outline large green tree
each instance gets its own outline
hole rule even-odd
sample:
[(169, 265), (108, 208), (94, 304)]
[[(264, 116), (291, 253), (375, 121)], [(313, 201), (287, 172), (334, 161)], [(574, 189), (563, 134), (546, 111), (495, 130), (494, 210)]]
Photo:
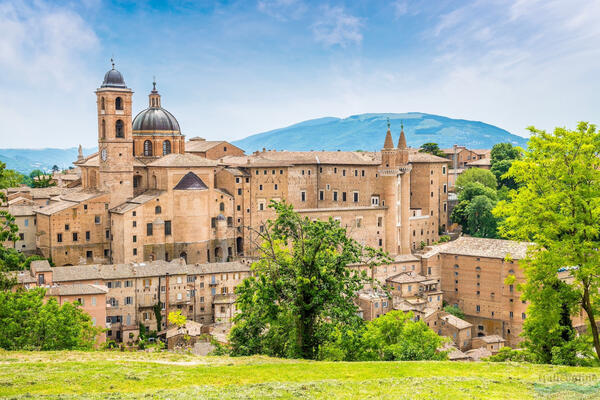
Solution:
[(497, 185), (496, 177), (488, 170), (477, 168), (470, 168), (465, 171), (459, 175), (456, 181), (455, 186), (458, 192), (462, 191), (466, 184), (470, 182), (478, 182), (487, 187), (496, 191)]
[(361, 329), (362, 322), (354, 301), (357, 292), (372, 281), (365, 272), (348, 268), (350, 264), (364, 263), (372, 267), (389, 260), (381, 251), (362, 245), (348, 237), (346, 229), (331, 218), (327, 221), (313, 221), (298, 215), (289, 204), (272, 202), (269, 206), (276, 211), (276, 219), (267, 221), (262, 231), (255, 232), (260, 238), (260, 259), (252, 266), (253, 276), (244, 280), (236, 289), (238, 314), (234, 318), (235, 323), (230, 335), (232, 355), (265, 354), (282, 357), (314, 359), (318, 357), (320, 348), (331, 340), (336, 335), (348, 336), (352, 331)]
[(90, 316), (83, 311), (78, 305), (69, 302), (59, 305), (55, 298), (44, 299), (45, 289), (38, 288), (30, 290), (20, 289), (16, 291), (5, 290), (0, 292), (0, 348), (8, 350), (84, 350), (92, 348), (100, 329), (93, 326)]
[(445, 340), (428, 327), (423, 321), (412, 321), (413, 314), (400, 311), (391, 311), (367, 323), (367, 327), (362, 339), (363, 347), (362, 359), (370, 360), (403, 361), (430, 360), (443, 360), (447, 358), (446, 352), (442, 352), (438, 350)]
[(506, 175), (512, 164), (515, 160), (521, 159), (522, 155), (522, 148), (516, 147), (509, 143), (500, 143), (495, 145), (494, 145), (491, 151), (491, 167), (490, 171), (494, 174), (498, 182), (499, 188), (505, 187), (508, 189), (517, 189), (517, 185), (513, 178), (511, 178)]
[[(523, 159), (514, 162), (508, 174), (519, 186), (518, 191), (511, 192), (511, 200), (498, 203), (496, 214), (505, 218), (498, 229), (505, 238), (536, 242), (530, 249), (529, 257), (521, 262), (527, 278), (523, 296), (532, 303), (532, 308), (543, 304), (539, 296), (554, 293), (560, 268), (568, 267), (572, 279), (559, 292), (561, 299), (558, 303), (570, 304), (566, 296), (576, 296), (576, 306), (583, 309), (588, 320), (596, 354), (600, 356), (600, 341), (597, 324), (597, 312), (599, 304), (600, 276), (600, 178), (600, 135), (594, 126), (581, 121), (575, 130), (557, 128), (550, 133), (530, 127), (532, 135)], [(553, 318), (546, 329), (562, 330), (558, 312)]]
[(23, 181), (24, 176), (19, 173), (15, 171), (10, 169), (6, 169), (6, 164), (0, 161), (0, 189), (19, 186)]
[(480, 237), (493, 238), (497, 236), (497, 219), (492, 213), (498, 197), (496, 190), (485, 185), (478, 180), (471, 180), (463, 184), (458, 194), (458, 198), (459, 202), (453, 210), (451, 217), (452, 221), (461, 225), (464, 232), (473, 236)]

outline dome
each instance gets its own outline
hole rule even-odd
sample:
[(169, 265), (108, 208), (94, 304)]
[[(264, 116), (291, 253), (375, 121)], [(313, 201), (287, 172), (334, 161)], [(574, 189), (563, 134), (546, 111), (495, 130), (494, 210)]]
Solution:
[(170, 131), (173, 133), (180, 133), (180, 128), (178, 122), (174, 116), (166, 110), (162, 108), (151, 107), (140, 112), (133, 120), (133, 131), (159, 131)]
[(122, 74), (118, 71), (114, 67), (105, 74), (103, 82), (101, 86), (103, 88), (107, 87), (122, 88), (127, 88), (125, 83)]

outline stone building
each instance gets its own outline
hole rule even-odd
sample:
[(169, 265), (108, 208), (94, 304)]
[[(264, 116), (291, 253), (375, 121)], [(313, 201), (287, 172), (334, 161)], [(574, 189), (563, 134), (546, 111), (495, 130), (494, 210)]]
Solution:
[(272, 200), (286, 200), (302, 215), (311, 219), (325, 219), (332, 217), (348, 228), (349, 234), (361, 243), (385, 250), (394, 257), (408, 256), (420, 247), (434, 243), (446, 228), (447, 218), (448, 160), (408, 148), (402, 128), (395, 147), (389, 123), (381, 152), (313, 152), (263, 151), (248, 155), (231, 143), (194, 138), (187, 142), (176, 117), (163, 107), (163, 101), (154, 81), (148, 100), (148, 107), (133, 117), (133, 92), (125, 83), (123, 75), (112, 66), (96, 91), (98, 152), (87, 157), (79, 156), (75, 164), (81, 173), (81, 187), (64, 188), (37, 210), (37, 250), (58, 265), (79, 265), (99, 263), (135, 263), (183, 258), (190, 264), (232, 260), (255, 256), (258, 237), (265, 222), (275, 214), (268, 206)]
[[(517, 289), (517, 285), (525, 280), (523, 269), (519, 267), (519, 260), (523, 259), (530, 243), (526, 243), (495, 239), (460, 237), (459, 239), (430, 248), (422, 257), (422, 266), (429, 271), (439, 271), (444, 300), (449, 304), (458, 306), (464, 313), (466, 321), (472, 324), (472, 337), (498, 335), (506, 339), (508, 345), (515, 346), (523, 339), (519, 337), (526, 315), (527, 304), (519, 298), (521, 294)], [(515, 276), (515, 283), (510, 285), (504, 284), (508, 276)]]
[[(67, 267), (50, 267), (47, 261), (33, 261), (30, 272), (18, 274), (18, 283), (27, 288), (42, 286), (47, 287), (50, 295), (61, 295), (64, 301), (80, 301), (82, 308), (92, 316), (96, 325), (107, 328), (107, 337), (118, 342), (135, 340), (138, 336), (140, 323), (147, 330), (161, 331), (167, 328), (167, 317), (169, 312), (180, 310), (189, 320), (204, 324), (229, 321), (235, 313), (232, 296), (235, 287), (244, 279), (250, 275), (250, 265), (239, 262), (196, 264), (186, 264), (182, 258), (169, 262), (163, 261), (110, 265), (83, 265)], [(92, 288), (107, 288), (102, 295), (85, 291)], [(161, 319), (159, 326), (157, 317)]]

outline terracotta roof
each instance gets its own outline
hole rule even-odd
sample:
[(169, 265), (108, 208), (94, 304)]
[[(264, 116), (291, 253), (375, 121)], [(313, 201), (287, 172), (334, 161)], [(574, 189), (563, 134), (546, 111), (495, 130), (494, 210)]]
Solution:
[(41, 208), (34, 210), (38, 213), (44, 215), (51, 215), (77, 205), (84, 201), (90, 200), (90, 199), (101, 196), (106, 194), (106, 193), (88, 189), (84, 190), (79, 189), (78, 191), (71, 192), (61, 196), (57, 201), (53, 202), (48, 205)]
[[(52, 281), (56, 283), (85, 280), (113, 280), (133, 278), (162, 276), (168, 273), (171, 275), (195, 275), (217, 273), (242, 272), (250, 272), (250, 265), (237, 262), (214, 263), (198, 264), (191, 264), (187, 265), (179, 259), (170, 262), (164, 261), (157, 261), (145, 263), (121, 264), (112, 264), (106, 265), (102, 264), (72, 266), (64, 267), (52, 267)], [(19, 274), (18, 279), (20, 283), (31, 282), (31, 274)]]
[(52, 215), (56, 213), (70, 208), (79, 204), (78, 202), (59, 200), (39, 209), (34, 210), (38, 213), (44, 215)]
[[(8, 210), (10, 214), (16, 217), (21, 216), (30, 216), (35, 214), (33, 209), (37, 209), (40, 207), (39, 206), (32, 204), (18, 204), (14, 205), (9, 205)], [(4, 210), (8, 209), (5, 207), (1, 207), (0, 209), (4, 209)]]
[(200, 138), (191, 138), (185, 145), (185, 151), (190, 153), (199, 152), (205, 152), (219, 145), (225, 143), (229, 144), (224, 141), (207, 141)]
[(256, 154), (245, 156), (229, 156), (223, 157), (220, 161), (223, 165), (255, 167), (286, 166), (299, 165), (378, 165), (381, 163), (379, 153), (367, 152), (318, 151), (277, 151), (271, 150)]
[(496, 239), (478, 238), (463, 236), (455, 240), (434, 246), (423, 255), (425, 259), (439, 253), (480, 257), (497, 258), (503, 259), (508, 255), (517, 260), (522, 259), (526, 257), (527, 248), (534, 243), (512, 241), (508, 240)]
[(465, 352), (466, 355), (474, 361), (478, 361), (484, 358), (490, 357), (492, 354), (490, 351), (484, 348), (479, 348), (477, 349), (472, 349)]
[(491, 164), (491, 159), (487, 158), (482, 158), (484, 159), (481, 159), (473, 161), (466, 163), (467, 166), (490, 166)]
[(137, 207), (161, 196), (166, 191), (156, 190), (148, 190), (134, 198), (111, 209), (110, 212), (118, 214), (122, 214)]
[(487, 336), (479, 337), (475, 338), (481, 340), (487, 344), (500, 343), (507, 341), (499, 335), (489, 335)]
[(148, 166), (157, 167), (213, 167), (217, 165), (216, 161), (207, 159), (193, 154), (180, 154), (172, 153), (149, 163)]
[(471, 149), (471, 151), (479, 155), (487, 155), (487, 156), (491, 155), (491, 149)]
[(449, 160), (445, 158), (436, 156), (429, 153), (414, 151), (410, 153), (408, 158), (409, 162), (410, 163), (449, 163)]
[(471, 326), (473, 325), (468, 322), (463, 320), (451, 314), (447, 314), (443, 316), (440, 318), (450, 325), (457, 328), (458, 329), (465, 329), (473, 327)]
[(188, 172), (177, 184), (174, 188), (174, 190), (207, 190), (208, 188), (206, 184), (195, 174), (192, 172)]
[(392, 276), (386, 279), (386, 281), (389, 281), (395, 283), (416, 283), (421, 282), (426, 280), (427, 278), (412, 271), (407, 272)]
[(46, 295), (56, 295), (65, 296), (80, 295), (103, 294), (108, 293), (108, 289), (105, 285), (85, 284), (69, 284), (65, 285), (52, 286), (46, 290)]

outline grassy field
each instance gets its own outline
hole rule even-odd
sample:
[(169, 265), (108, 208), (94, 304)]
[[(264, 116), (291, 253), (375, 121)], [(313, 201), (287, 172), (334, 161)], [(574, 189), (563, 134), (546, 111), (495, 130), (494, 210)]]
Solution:
[(360, 399), (376, 398), (389, 399), (525, 399), (529, 398), (582, 399), (600, 398), (600, 370), (589, 368), (557, 367), (510, 363), (392, 362), (367, 362), (343, 363), (282, 360), (263, 357), (236, 358), (220, 357), (199, 357), (166, 353), (76, 352), (0, 352), (0, 398), (38, 398), (59, 399), (80, 398), (103, 399), (128, 398), (157, 398), (178, 399), (197, 398), (220, 399), (276, 398), (287, 399), (308, 398), (335, 399), (339, 398)]

